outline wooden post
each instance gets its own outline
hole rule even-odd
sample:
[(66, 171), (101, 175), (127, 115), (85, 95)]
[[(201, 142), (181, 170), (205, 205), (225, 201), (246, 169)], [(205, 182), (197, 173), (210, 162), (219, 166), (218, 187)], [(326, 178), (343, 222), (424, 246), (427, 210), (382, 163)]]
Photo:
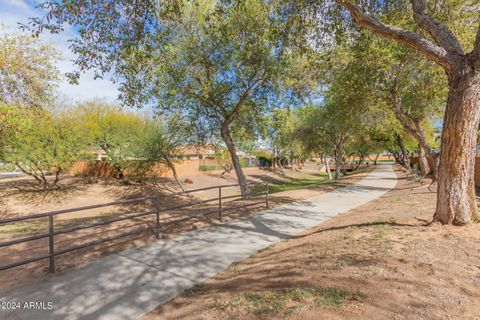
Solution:
[(221, 223), (222, 219), (222, 190), (221, 186), (218, 188), (219, 192), (219, 220)]
[(160, 239), (159, 228), (159, 210), (157, 205), (155, 209), (156, 213), (156, 238), (159, 239)]
[(54, 261), (55, 257), (54, 244), (54, 230), (53, 219), (53, 215), (48, 216), (49, 226), (49, 256), (50, 254), (49, 261), (49, 273), (54, 273), (55, 271), (55, 265)]
[(267, 180), (266, 183), (266, 200), (265, 198), (266, 203), (266, 207), (268, 210), (269, 206), (269, 185)]

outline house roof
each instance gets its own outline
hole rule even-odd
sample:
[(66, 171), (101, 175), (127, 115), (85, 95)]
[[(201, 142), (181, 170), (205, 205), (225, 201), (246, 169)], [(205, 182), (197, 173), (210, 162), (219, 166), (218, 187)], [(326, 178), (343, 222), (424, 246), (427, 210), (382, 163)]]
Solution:
[(185, 145), (187, 146), (182, 146), (177, 148), (178, 153), (182, 155), (213, 155), (215, 152), (215, 147), (212, 145)]

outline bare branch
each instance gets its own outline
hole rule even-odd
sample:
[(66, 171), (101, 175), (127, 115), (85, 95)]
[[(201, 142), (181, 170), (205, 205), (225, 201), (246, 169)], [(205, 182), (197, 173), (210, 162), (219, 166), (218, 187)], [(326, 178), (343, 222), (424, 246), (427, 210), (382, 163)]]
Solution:
[(430, 15), (427, 3), (425, 0), (411, 0), (414, 14), (414, 19), (417, 25), (429, 33), (437, 44), (448, 52), (453, 54), (464, 55), (465, 53), (460, 43), (457, 38), (449, 28), (445, 25), (434, 18)]
[(255, 77), (258, 71), (254, 71), (252, 75), (249, 78), (247, 82), (247, 87), (246, 85), (245, 89), (239, 98), (235, 106), (225, 119), (226, 123), (230, 124), (235, 118), (236, 114), (237, 114), (253, 88), (252, 82)]
[(205, 96), (200, 92), (205, 89), (205, 87), (203, 83), (199, 77), (194, 75), (193, 74), (193, 78), (202, 88), (202, 90), (198, 92), (187, 90), (187, 92), (188, 92), (201, 101), (207, 105), (208, 105), (214, 109), (219, 108), (224, 117), (227, 113), (226, 109), (225, 109), (220, 101), (215, 101), (218, 100), (211, 97), (210, 96), (210, 95)]
[(247, 98), (252, 88), (251, 86), (248, 86), (244, 92), (242, 94), (238, 100), (234, 108), (225, 119), (227, 123), (231, 123), (235, 118), (236, 115), (239, 111), (243, 104)]
[(390, 93), (390, 99), (392, 103), (396, 117), (402, 125), (419, 143), (430, 155), (433, 155), (433, 151), (426, 141), (424, 129), (421, 123), (421, 120), (415, 117), (409, 113), (403, 110), (402, 105), (395, 89), (392, 89)]
[(402, 110), (401, 103), (395, 91), (396, 90), (392, 90), (390, 94), (390, 99), (392, 103), (396, 117), (400, 122), (407, 130), (408, 132), (417, 138), (418, 138), (418, 134), (416, 130), (413, 125), (412, 126), (410, 122), (408, 122), (413, 120), (411, 115), (407, 114), (405, 114)]
[(346, 0), (336, 0), (334, 1), (349, 11), (354, 19), (359, 25), (364, 27), (375, 33), (387, 38), (395, 40), (404, 44), (420, 52), (429, 59), (439, 64), (448, 72), (450, 72), (453, 66), (453, 59), (448, 55), (447, 51), (443, 48), (426, 39), (417, 33), (392, 26), (384, 24), (378, 20), (364, 13), (358, 5)]

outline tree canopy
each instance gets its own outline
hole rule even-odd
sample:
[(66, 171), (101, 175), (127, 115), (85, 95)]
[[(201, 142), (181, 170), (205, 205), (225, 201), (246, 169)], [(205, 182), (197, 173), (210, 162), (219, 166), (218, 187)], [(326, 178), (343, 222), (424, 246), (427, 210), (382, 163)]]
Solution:
[[(263, 1), (259, 0), (225, 1), (193, 1), (179, 0), (145, 1), (121, 0), (82, 1), (52, 0), (40, 4), (48, 13), (43, 17), (34, 17), (26, 27), (37, 35), (46, 29), (56, 34), (67, 24), (75, 26), (79, 36), (71, 42), (78, 69), (68, 77), (75, 83), (82, 72), (92, 68), (99, 78), (112, 71), (114, 80), (120, 83), (122, 102), (132, 106), (154, 105), (166, 113), (175, 111), (213, 138), (221, 138), (229, 151), (244, 196), (248, 195), (245, 178), (237, 155), (237, 138), (255, 137), (262, 125), (267, 112), (279, 106), (289, 106), (299, 101), (304, 105), (317, 105), (323, 132), (327, 135), (327, 127), (334, 128), (328, 142), (335, 141), (335, 156), (338, 162), (354, 150), (361, 155), (378, 147), (378, 138), (390, 132), (389, 139), (401, 149), (401, 162), (408, 167), (407, 149), (404, 142), (410, 134), (417, 140), (419, 154), (427, 153), (438, 159), (439, 190), (436, 219), (444, 223), (467, 224), (476, 213), (473, 173), (478, 124), (480, 120), (479, 86), (480, 40), (478, 1), (428, 0), (394, 1), (373, 0), (359, 1), (342, 0), (326, 1)], [(444, 113), (440, 156), (432, 149), (428, 132), (432, 120)], [(298, 137), (278, 128), (292, 141)], [(296, 97), (297, 90), (302, 92), (308, 103)], [(312, 94), (319, 89), (323, 97), (315, 99)], [(422, 172), (427, 173), (424, 161)]]
[(54, 101), (55, 92), (59, 79), (59, 72), (55, 64), (60, 55), (50, 45), (44, 44), (28, 35), (12, 34), (0, 33), (0, 103), (11, 105), (22, 105), (32, 107), (43, 107)]

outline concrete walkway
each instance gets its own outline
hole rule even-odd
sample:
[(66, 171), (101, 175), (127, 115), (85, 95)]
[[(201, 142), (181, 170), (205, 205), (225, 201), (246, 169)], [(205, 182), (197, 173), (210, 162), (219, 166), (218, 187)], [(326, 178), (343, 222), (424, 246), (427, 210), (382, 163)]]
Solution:
[(16, 177), (20, 176), (23, 174), (20, 172), (2, 172), (4, 173), (0, 173), (0, 179), (4, 179)]
[[(202, 229), (191, 231), (172, 239), (158, 241), (139, 248), (132, 249), (100, 259), (62, 274), (50, 276), (46, 280), (11, 290), (0, 294), (0, 301), (10, 301), (21, 302), (21, 310), (10, 311), (0, 310), (0, 319), (111, 319), (117, 320), (136, 319), (161, 304), (176, 296), (180, 292), (218, 273), (234, 262), (241, 260), (274, 243), (315, 226), (322, 222), (379, 197), (396, 186), (397, 179), (391, 165), (381, 165), (363, 180), (351, 186), (343, 188), (305, 200), (284, 205), (224, 224), (213, 225)], [(48, 301), (53, 303), (51, 310), (34, 310), (24, 309), (24, 302), (45, 302), (44, 309), (49, 309)]]

